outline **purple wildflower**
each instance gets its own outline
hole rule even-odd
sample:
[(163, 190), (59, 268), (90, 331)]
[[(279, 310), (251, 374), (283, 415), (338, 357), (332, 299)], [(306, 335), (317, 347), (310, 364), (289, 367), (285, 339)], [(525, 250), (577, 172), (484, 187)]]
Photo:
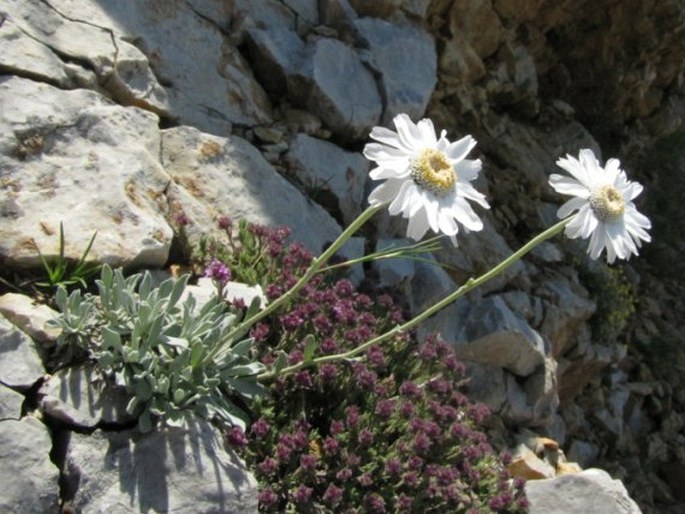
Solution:
[(222, 262), (214, 258), (210, 263), (205, 269), (205, 277), (211, 278), (218, 285), (222, 286), (231, 280), (232, 276), (229, 268)]

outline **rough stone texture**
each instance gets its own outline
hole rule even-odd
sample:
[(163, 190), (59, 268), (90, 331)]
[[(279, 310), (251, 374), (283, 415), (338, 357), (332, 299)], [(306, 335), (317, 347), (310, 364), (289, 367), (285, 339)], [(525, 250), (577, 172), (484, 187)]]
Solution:
[(584, 514), (588, 512), (601, 512), (621, 514), (640, 514), (641, 510), (629, 496), (624, 486), (619, 480), (615, 480), (605, 471), (597, 469), (589, 469), (579, 473), (565, 475), (550, 479), (527, 481), (525, 490), (530, 504), (530, 514)]
[(363, 56), (365, 60), (379, 75), (381, 83), (380, 87), (385, 106), (381, 122), (388, 126), (394, 116), (400, 113), (407, 113), (414, 121), (422, 117), (436, 83), (437, 59), (434, 40), (426, 31), (415, 25), (399, 25), (372, 18), (362, 18), (353, 22), (365, 49)]
[(0, 112), (0, 165), (3, 169), (2, 194), (0, 198), (0, 259), (15, 266), (40, 266), (33, 240), (45, 257), (55, 256), (58, 250), (60, 221), (64, 225), (66, 257), (80, 259), (94, 232), (98, 232), (88, 257), (93, 260), (113, 264), (161, 266), (166, 262), (172, 234), (171, 230), (159, 213), (165, 206), (164, 194), (169, 182), (158, 161), (160, 141), (156, 116), (140, 109), (115, 105), (97, 93), (85, 90), (64, 91), (45, 84), (14, 77), (3, 77), (0, 81), (0, 100), (4, 107)]
[(545, 361), (545, 345), (541, 336), (536, 332), (521, 318), (508, 308), (502, 299), (496, 296), (485, 298), (470, 308), (459, 328), (459, 332), (455, 341), (455, 351), (460, 358), (476, 362), (498, 365), (519, 376), (526, 377)]
[(60, 511), (58, 502), (59, 488), (59, 469), (50, 461), (49, 454), (53, 443), (47, 429), (39, 420), (29, 416), (19, 420), (0, 420), (0, 456), (3, 491), (0, 497), (0, 510), (5, 513), (19, 514), (34, 513), (56, 514)]
[(254, 61), (255, 73), (263, 86), (271, 95), (281, 95), (287, 90), (287, 79), (289, 75), (296, 73), (304, 57), (305, 44), (294, 30), (283, 28), (275, 28), (268, 31), (257, 28), (252, 28), (247, 30), (247, 40), (251, 55)]
[(81, 365), (61, 369), (47, 379), (41, 388), (40, 409), (48, 416), (77, 429), (92, 429), (102, 423), (124, 425), (135, 422), (138, 417), (126, 413), (126, 407), (130, 398), (124, 388), (111, 385), (103, 381), (99, 372), (91, 365)]
[(142, 435), (136, 429), (119, 432), (104, 432), (99, 430), (90, 435), (72, 434), (68, 443), (64, 468), (70, 505), (78, 512), (115, 512), (119, 513), (156, 512), (172, 512), (182, 514), (230, 512), (257, 513), (257, 491), (256, 482), (233, 453), (225, 449), (220, 434), (211, 424), (203, 420), (191, 418), (186, 428), (166, 428)]
[(372, 127), (379, 123), (383, 104), (374, 79), (370, 71), (365, 68), (356, 52), (346, 44), (332, 38), (321, 38), (308, 45), (305, 58), (297, 74), (288, 76), (288, 87), (294, 103), (307, 108), (321, 118), (324, 123), (334, 134), (347, 139), (361, 138), (367, 135)]
[(191, 242), (197, 242), (200, 236), (216, 229), (215, 221), (218, 216), (225, 215), (271, 226), (287, 225), (293, 228), (293, 239), (301, 242), (317, 253), (326, 243), (335, 240), (340, 229), (333, 219), (321, 208), (310, 202), (296, 189), (280, 176), (255, 148), (246, 141), (238, 137), (221, 138), (209, 135), (188, 127), (180, 127), (163, 131), (163, 149), (162, 157), (165, 168), (173, 180), (168, 192), (172, 208), (171, 217), (183, 212), (192, 222), (185, 229)]
[(21, 394), (5, 386), (0, 384), (0, 421), (11, 419), (19, 420), (21, 416), (21, 412), (25, 397)]
[(304, 134), (297, 134), (292, 142), (286, 158), (290, 165), (290, 170), (310, 192), (310, 196), (315, 199), (325, 194), (333, 195), (336, 203), (335, 207), (342, 215), (342, 223), (347, 226), (360, 214), (365, 205), (364, 187), (367, 181), (369, 162), (358, 153), (346, 152), (330, 142), (320, 140)]
[(16, 328), (4, 316), (0, 315), (0, 383), (19, 390), (28, 390), (42, 378), (45, 372), (41, 358), (36, 345), (28, 336)]
[[(217, 24), (223, 20), (203, 17), (185, 1), (173, 0), (163, 3), (136, 1), (126, 4), (89, 2), (85, 4), (68, 0), (55, 0), (48, 7), (34, 2), (14, 2), (9, 13), (27, 34), (59, 53), (77, 62), (84, 62), (95, 71), (99, 84), (121, 103), (144, 106), (164, 116), (188, 123), (213, 133), (224, 134), (230, 130), (232, 123), (263, 123), (270, 119), (270, 107), (266, 96), (255, 81), (236, 48), (226, 44)], [(179, 38), (177, 34), (192, 34), (192, 38)], [(222, 18), (228, 18), (228, 12)]]
[(12, 323), (35, 341), (47, 347), (54, 345), (56, 339), (60, 332), (59, 329), (46, 326), (46, 322), (57, 317), (58, 313), (46, 305), (37, 303), (28, 296), (14, 293), (8, 293), (0, 296), (0, 313)]
[(577, 342), (577, 334), (581, 326), (595, 313), (596, 303), (587, 298), (587, 293), (578, 286), (566, 280), (548, 280), (539, 288), (535, 292), (538, 297), (545, 299), (545, 315), (539, 331), (551, 342), (551, 354), (556, 357), (562, 355), (570, 345)]

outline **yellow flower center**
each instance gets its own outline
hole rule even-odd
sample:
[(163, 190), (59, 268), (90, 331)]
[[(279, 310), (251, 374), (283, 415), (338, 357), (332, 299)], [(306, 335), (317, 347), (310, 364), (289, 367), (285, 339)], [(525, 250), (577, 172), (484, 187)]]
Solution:
[(625, 201), (622, 194), (610, 185), (606, 185), (591, 192), (589, 200), (590, 206), (598, 219), (603, 222), (613, 222), (619, 219), (625, 213)]
[(411, 176), (416, 184), (436, 195), (440, 196), (444, 195), (453, 190), (457, 179), (456, 173), (452, 165), (445, 154), (438, 150), (431, 148), (426, 148), (411, 160)]

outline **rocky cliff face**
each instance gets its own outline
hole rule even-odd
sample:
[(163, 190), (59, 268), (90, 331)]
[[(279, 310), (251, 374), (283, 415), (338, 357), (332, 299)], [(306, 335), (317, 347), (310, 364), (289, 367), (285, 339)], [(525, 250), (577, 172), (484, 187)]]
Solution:
[[(682, 436), (685, 401), (678, 366), (682, 366), (682, 270), (665, 267), (682, 248), (681, 232), (671, 226), (682, 212), (670, 192), (685, 192), (682, 140), (685, 105), (685, 5), (682, 0), (645, 1), (461, 0), (182, 0), (115, 2), (1, 0), (0, 9), (0, 257), (4, 278), (39, 264), (33, 242), (48, 256), (54, 249), (61, 222), (67, 231), (67, 255), (78, 258), (95, 230), (98, 234), (91, 254), (97, 261), (134, 268), (158, 268), (182, 259), (184, 249), (176, 236), (181, 218), (190, 244), (214, 230), (218, 215), (293, 227), (294, 237), (317, 251), (365, 207), (369, 165), (359, 154), (372, 125), (387, 125), (395, 114), (428, 115), (452, 137), (473, 133), (484, 165), (482, 185), (493, 208), (485, 217), (486, 229), (435, 257), (450, 264), (450, 273), (423, 264), (383, 263), (370, 272), (385, 285), (403, 287), (412, 310), (419, 310), (467, 278), (490, 267), (552, 221), (560, 200), (546, 184), (557, 158), (587, 146), (605, 158), (617, 156), (631, 176), (646, 184), (644, 208), (661, 236), (645, 254), (614, 271), (585, 259), (583, 247), (558, 239), (539, 247), (530, 258), (474, 295), (430, 321), (470, 364), (473, 396), (488, 404), (502, 422), (492, 433), (506, 446), (526, 438), (529, 430), (556, 440), (569, 458), (585, 467), (601, 466), (625, 482), (645, 513), (677, 509), (685, 467)], [(372, 230), (345, 248), (348, 255), (359, 254), (365, 245), (385, 245), (405, 232), (401, 222), (382, 215)], [(2, 313), (16, 320), (15, 302), (4, 301)]]

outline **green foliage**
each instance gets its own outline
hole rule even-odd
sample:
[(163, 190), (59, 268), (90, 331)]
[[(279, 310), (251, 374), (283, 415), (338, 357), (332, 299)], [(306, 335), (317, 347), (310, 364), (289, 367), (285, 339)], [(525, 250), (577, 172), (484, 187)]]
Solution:
[(125, 277), (122, 272), (104, 265), (97, 286), (99, 295), (75, 291), (68, 295), (64, 287), (58, 288), (55, 300), (62, 314), (50, 324), (62, 329), (57, 344), (74, 355), (80, 354), (95, 360), (103, 374), (113, 378), (115, 383), (125, 387), (132, 397), (126, 409), (130, 414), (139, 413), (139, 426), (142, 431), (148, 431), (157, 417), (169, 424), (183, 423), (184, 412), (192, 411), (208, 419), (214, 418), (227, 426), (244, 426), (247, 415), (235, 401), (250, 401), (266, 391), (253, 378), (265, 367), (252, 359), (252, 340), (248, 338), (219, 346), (239, 320), (235, 314), (228, 312), (225, 304), (215, 298), (198, 309), (193, 295), (180, 302), (189, 276), (168, 279), (154, 289), (149, 272)]
[(64, 254), (65, 241), (63, 225), (60, 221), (59, 249), (58, 254), (54, 259), (49, 259), (45, 258), (34, 241), (34, 246), (41, 260), (46, 276), (46, 281), (38, 281), (36, 285), (49, 288), (61, 287), (66, 287), (78, 284), (87, 289), (87, 280), (99, 271), (99, 265), (91, 263), (87, 263), (86, 259), (91, 249), (97, 233), (96, 231), (91, 238), (86, 248), (75, 266), (71, 266)]
[(579, 270), (580, 280), (588, 290), (591, 296), (596, 302), (597, 308), (590, 322), (594, 340), (601, 344), (609, 344), (614, 343), (624, 327), (626, 322), (635, 311), (635, 299), (633, 289), (620, 267), (611, 267), (600, 261), (589, 261), (585, 258)]

